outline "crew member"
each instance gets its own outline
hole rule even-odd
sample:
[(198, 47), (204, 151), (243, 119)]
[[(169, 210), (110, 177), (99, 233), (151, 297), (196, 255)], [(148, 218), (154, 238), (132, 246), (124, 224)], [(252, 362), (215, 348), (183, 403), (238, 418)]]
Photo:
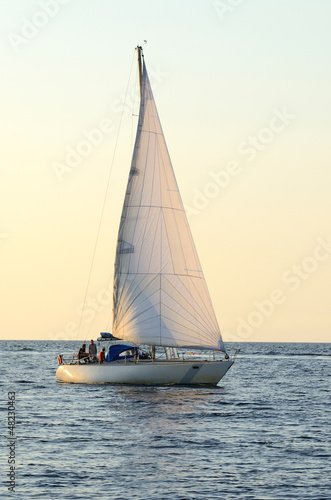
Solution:
[(77, 355), (78, 361), (80, 360), (84, 360), (86, 362), (88, 359), (89, 355), (90, 354), (86, 353), (86, 344), (83, 344), (79, 350)]
[(89, 352), (89, 356), (92, 361), (96, 361), (97, 359), (97, 347), (94, 343), (93, 339), (91, 339), (90, 344), (88, 350)]
[(105, 360), (105, 347), (102, 347), (102, 349), (99, 353), (99, 362), (100, 364), (104, 362)]

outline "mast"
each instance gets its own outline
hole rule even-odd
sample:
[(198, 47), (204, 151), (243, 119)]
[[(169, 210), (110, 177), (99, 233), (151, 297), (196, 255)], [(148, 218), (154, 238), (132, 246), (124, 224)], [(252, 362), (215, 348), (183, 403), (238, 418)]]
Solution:
[(138, 64), (139, 80), (140, 94), (140, 98), (142, 95), (142, 63), (143, 51), (142, 46), (137, 46), (137, 52)]

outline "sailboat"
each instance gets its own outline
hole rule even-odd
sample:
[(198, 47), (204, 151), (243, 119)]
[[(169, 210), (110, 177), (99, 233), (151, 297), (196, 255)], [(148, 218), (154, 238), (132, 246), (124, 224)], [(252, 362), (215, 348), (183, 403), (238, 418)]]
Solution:
[[(63, 382), (83, 383), (144, 384), (217, 384), (233, 364), (234, 358), (230, 359), (226, 351), (186, 216), (158, 115), (146, 67), (142, 46), (137, 46), (140, 93), (140, 109), (135, 144), (119, 228), (116, 252), (113, 291), (113, 322), (112, 335), (131, 344), (111, 345), (104, 363), (63, 362), (62, 357), (56, 373), (57, 379)], [(208, 359), (194, 358), (184, 358), (183, 349), (215, 352)], [(150, 346), (151, 354), (147, 359), (142, 359), (137, 348), (130, 350), (133, 345)], [(158, 356), (160, 349), (164, 348), (163, 357)]]

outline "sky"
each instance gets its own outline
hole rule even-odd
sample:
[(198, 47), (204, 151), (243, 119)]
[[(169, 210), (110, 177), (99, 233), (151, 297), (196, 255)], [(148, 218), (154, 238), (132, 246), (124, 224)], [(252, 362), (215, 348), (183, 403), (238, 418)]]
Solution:
[(0, 0), (0, 107), (0, 339), (72, 340), (98, 337), (100, 331), (109, 331), (111, 323), (113, 266), (116, 240), (137, 122), (138, 96), (135, 45), (144, 43), (145, 59), (172, 162), (224, 341), (277, 342), (331, 342), (330, 286), (331, 268), (331, 173), (330, 169), (331, 85), (331, 3), (327, 0), (139, 0)]

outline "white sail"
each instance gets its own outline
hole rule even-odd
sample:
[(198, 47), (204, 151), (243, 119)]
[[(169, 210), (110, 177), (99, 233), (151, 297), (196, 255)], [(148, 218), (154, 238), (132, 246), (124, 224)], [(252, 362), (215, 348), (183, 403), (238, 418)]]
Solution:
[(119, 338), (143, 344), (178, 347), (200, 347), (225, 350), (216, 318), (185, 213), (160, 123), (145, 65), (143, 61), (141, 84), (141, 102), (136, 140), (119, 230), (115, 264), (114, 289), (113, 334)]

